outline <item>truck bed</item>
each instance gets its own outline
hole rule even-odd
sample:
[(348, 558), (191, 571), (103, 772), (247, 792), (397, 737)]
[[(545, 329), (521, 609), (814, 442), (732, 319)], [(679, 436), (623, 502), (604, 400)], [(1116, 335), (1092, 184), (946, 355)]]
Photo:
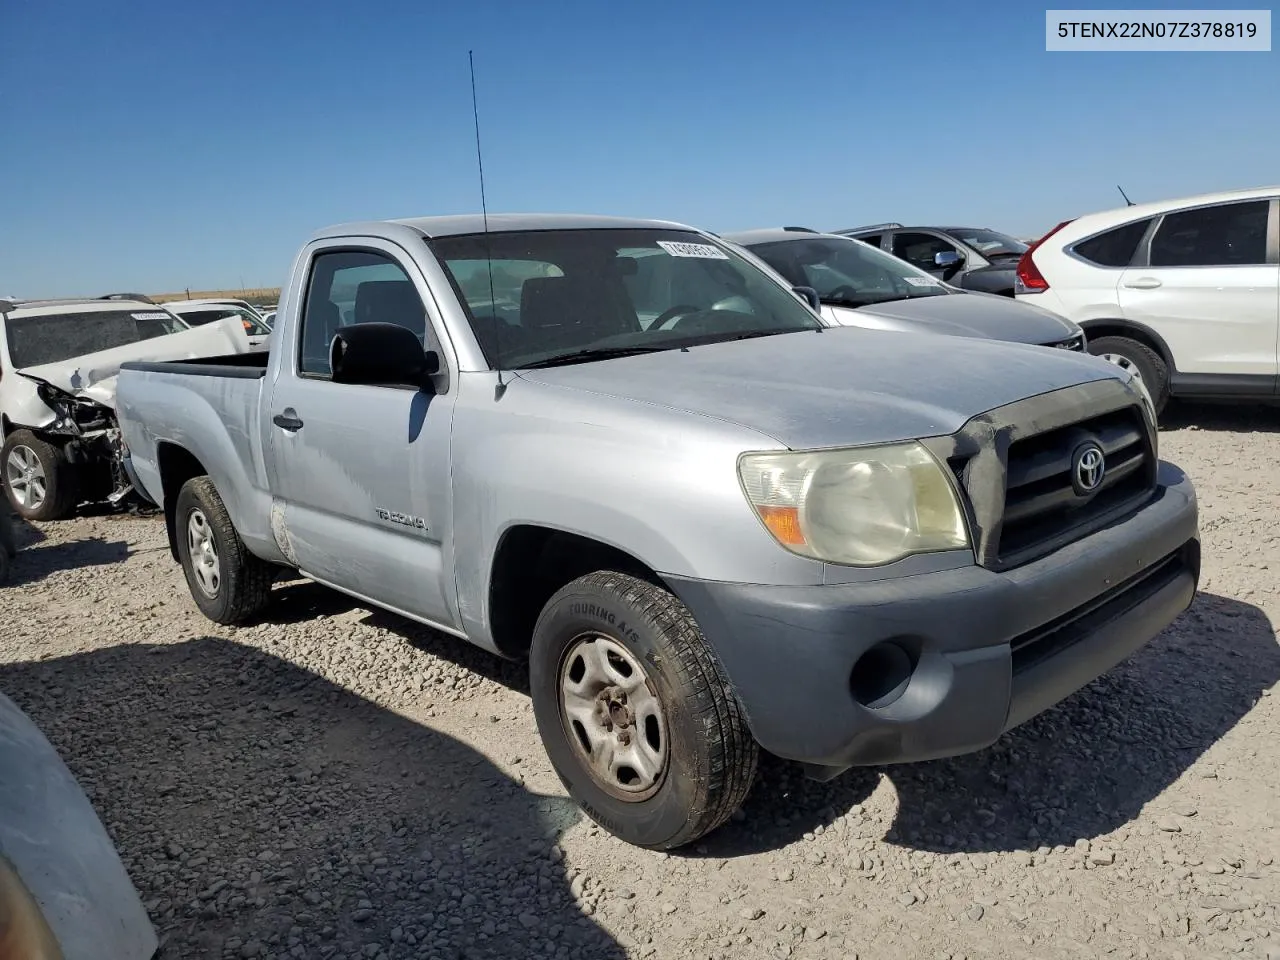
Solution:
[(264, 351), (208, 358), (189, 359), (173, 361), (145, 361), (127, 362), (120, 366), (122, 370), (179, 374), (191, 376), (226, 377), (245, 379), (258, 379), (265, 376), (270, 354)]
[(133, 362), (122, 365), (117, 388), (117, 416), (137, 483), (148, 498), (159, 504), (176, 495), (176, 489), (165, 490), (161, 477), (165, 450), (179, 448), (198, 463), (190, 469), (207, 472), (222, 492), (229, 514), (247, 544), (270, 555), (274, 542), (269, 525), (271, 497), (267, 491), (263, 445), (262, 396), (271, 386), (266, 376), (269, 354), (264, 352), (164, 362)]

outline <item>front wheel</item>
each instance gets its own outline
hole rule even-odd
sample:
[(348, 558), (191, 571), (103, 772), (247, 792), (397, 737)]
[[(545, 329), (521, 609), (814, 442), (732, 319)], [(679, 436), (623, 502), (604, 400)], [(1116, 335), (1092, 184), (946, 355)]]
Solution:
[(1141, 342), (1126, 337), (1114, 336), (1105, 336), (1088, 342), (1087, 348), (1089, 353), (1102, 358), (1128, 372), (1136, 378), (1146, 390), (1157, 415), (1162, 412), (1170, 397), (1169, 373), (1167, 365), (1156, 352)]
[(28, 430), (16, 430), (7, 437), (0, 453), (6, 492), (13, 510), (25, 520), (40, 522), (63, 520), (72, 516), (79, 500), (78, 482), (79, 476), (76, 467), (69, 462), (63, 449), (48, 443)]
[(687, 609), (673, 594), (651, 583), (619, 572), (597, 571), (571, 582), (549, 599), (535, 626), (530, 656), (532, 699), (539, 732), (552, 764), (568, 792), (592, 819), (622, 840), (645, 848), (665, 850), (691, 843), (724, 823), (743, 802), (754, 780), (759, 751), (719, 663)]
[(202, 613), (212, 621), (225, 625), (238, 625), (253, 619), (268, 603), (273, 577), (272, 567), (249, 552), (239, 536), (211, 479), (204, 476), (186, 481), (176, 499), (174, 522), (179, 556), (192, 596)]

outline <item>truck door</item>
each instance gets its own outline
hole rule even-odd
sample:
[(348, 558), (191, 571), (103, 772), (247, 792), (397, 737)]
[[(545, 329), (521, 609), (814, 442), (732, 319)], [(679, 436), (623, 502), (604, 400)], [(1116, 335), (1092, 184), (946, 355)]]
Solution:
[(291, 357), (283, 358), (267, 409), (270, 483), (283, 507), (288, 540), (300, 571), (316, 580), (448, 629), (455, 629), (455, 598), (449, 595), (444, 552), (450, 541), (449, 440), (456, 386), (438, 394), (407, 388), (333, 383), (330, 375), (329, 348), (334, 331), (342, 325), (385, 321), (408, 327), (432, 350), (440, 346), (425, 304), (429, 299), (427, 283), (409, 257), (392, 243), (368, 238), (339, 248), (323, 248), (312, 257), (296, 335), (290, 342)]

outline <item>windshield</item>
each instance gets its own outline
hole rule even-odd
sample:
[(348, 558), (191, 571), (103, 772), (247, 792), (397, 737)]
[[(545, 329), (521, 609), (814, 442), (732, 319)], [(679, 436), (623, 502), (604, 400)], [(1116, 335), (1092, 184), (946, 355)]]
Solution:
[(819, 236), (790, 239), (753, 245), (748, 248), (793, 284), (813, 287), (823, 302), (832, 305), (858, 307), (897, 300), (946, 294), (947, 290), (937, 279), (902, 260), (878, 249), (852, 239)]
[(961, 228), (948, 231), (954, 236), (976, 250), (985, 257), (1020, 256), (1028, 250), (1028, 245), (1008, 235), (985, 229), (966, 229)]
[(181, 331), (187, 328), (172, 315), (165, 311), (113, 310), (39, 315), (6, 318), (6, 325), (10, 359), (14, 367), (18, 369), (63, 361)]
[(673, 349), (705, 343), (823, 328), (823, 323), (793, 294), (739, 255), (700, 235), (680, 230), (642, 229), (582, 229), (477, 234), (438, 238), (427, 241), (452, 281), (490, 364), (508, 368), (541, 365), (561, 359), (590, 360), (613, 354)]
[(217, 306), (198, 309), (176, 311), (185, 322), (194, 327), (208, 324), (227, 317), (239, 317), (248, 336), (268, 335), (271, 329), (264, 324), (256, 313), (247, 308), (227, 306)]

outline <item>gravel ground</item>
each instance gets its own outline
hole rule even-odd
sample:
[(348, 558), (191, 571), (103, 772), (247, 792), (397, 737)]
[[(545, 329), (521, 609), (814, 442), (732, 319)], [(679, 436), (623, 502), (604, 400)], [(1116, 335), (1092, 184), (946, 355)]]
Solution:
[(664, 856), (627, 847), (592, 826), (564, 796), (537, 739), (522, 671), (473, 648), (301, 582), (280, 586), (269, 624), (235, 630), (218, 628), (197, 614), (156, 517), (100, 516), (17, 531), (23, 549), (0, 596), (0, 683), (58, 747), (100, 811), (163, 939), (163, 958), (343, 957), (826, 958), (1280, 957), (1280, 762), (1277, 758), (1280, 595), (1280, 416), (1203, 408), (1184, 413), (1162, 435), (1162, 454), (1190, 471), (1200, 490), (1205, 560), (1201, 594), (1188, 614), (1133, 660), (980, 754), (954, 760), (854, 772), (824, 786), (805, 781), (784, 764), (768, 763), (742, 815), (694, 849)]

